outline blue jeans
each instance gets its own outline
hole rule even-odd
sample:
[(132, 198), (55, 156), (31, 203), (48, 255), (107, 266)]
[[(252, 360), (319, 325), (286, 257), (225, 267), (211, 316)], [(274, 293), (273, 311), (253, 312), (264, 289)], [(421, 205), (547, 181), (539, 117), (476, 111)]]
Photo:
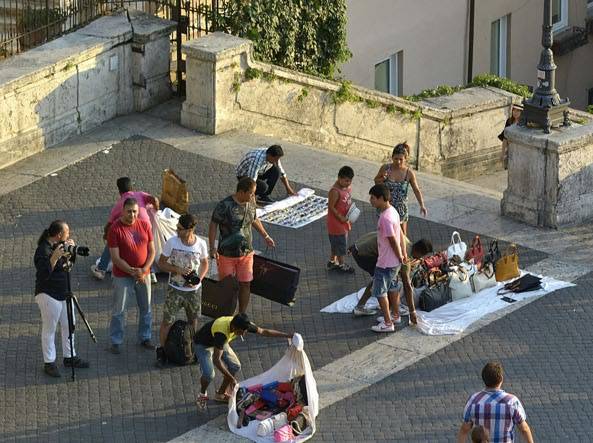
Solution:
[(373, 278), (373, 284), (372, 295), (377, 298), (386, 297), (389, 292), (396, 292), (398, 287), (397, 280), (400, 266), (392, 268), (384, 268), (376, 267)]
[(130, 297), (135, 296), (139, 310), (138, 333), (138, 341), (151, 340), (151, 330), (152, 316), (150, 303), (151, 299), (151, 289), (150, 276), (144, 277), (144, 284), (135, 282), (137, 281), (131, 277), (117, 277), (113, 276), (113, 284), (114, 292), (112, 316), (110, 326), (110, 333), (111, 343), (119, 345), (123, 343), (125, 323), (125, 310), (129, 301)]
[[(200, 344), (195, 344), (194, 349), (195, 354), (200, 366), (203, 378), (207, 380), (209, 384), (215, 377), (215, 372), (213, 360), (213, 356), (214, 348), (212, 347), (207, 348)], [(222, 360), (230, 373), (234, 376), (241, 368), (240, 362), (237, 356), (227, 342), (223, 348)]]
[(110, 261), (111, 259), (110, 252), (108, 247), (107, 244), (106, 244), (100, 258), (97, 268), (98, 269), (102, 271), (106, 272)]

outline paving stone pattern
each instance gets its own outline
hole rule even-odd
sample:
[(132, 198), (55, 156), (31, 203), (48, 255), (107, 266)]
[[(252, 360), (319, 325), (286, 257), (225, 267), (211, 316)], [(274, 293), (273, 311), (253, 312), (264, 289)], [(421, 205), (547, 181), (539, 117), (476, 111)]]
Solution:
[[(182, 151), (150, 139), (135, 136), (116, 145), (106, 153), (102, 152), (0, 198), (0, 343), (3, 355), (0, 361), (0, 441), (121, 441), (129, 442), (164, 441), (188, 431), (225, 412), (225, 405), (212, 405), (198, 416), (194, 404), (200, 370), (196, 365), (159, 370), (154, 367), (154, 354), (140, 348), (136, 342), (136, 308), (129, 310), (124, 351), (119, 357), (107, 352), (112, 293), (109, 281), (98, 282), (90, 277), (88, 268), (102, 249), (102, 228), (110, 208), (117, 197), (116, 178), (125, 175), (131, 176), (137, 189), (160, 195), (162, 169), (170, 167), (189, 182), (192, 212), (200, 217), (199, 232), (205, 235), (211, 211), (217, 201), (233, 192), (236, 182), (232, 165)], [(486, 331), (490, 347), (484, 348), (471, 336), (452, 348), (440, 352), (436, 357), (391, 378), (381, 385), (386, 392), (379, 409), (372, 388), (356, 396), (357, 403), (341, 403), (322, 414), (320, 439), (347, 438), (360, 433), (346, 431), (345, 423), (358, 424), (366, 434), (360, 441), (392, 436), (393, 424), (402, 419), (401, 432), (419, 429), (426, 433), (434, 427), (449, 431), (457, 409), (433, 414), (434, 406), (430, 398), (432, 385), (444, 393), (450, 390), (440, 385), (442, 378), (457, 380), (453, 405), (458, 405), (469, 391), (480, 384), (473, 377), (487, 350), (520, 356), (528, 347), (515, 345), (517, 328), (535, 340), (538, 336), (522, 325), (505, 320), (486, 330), (503, 327), (502, 332), (512, 334), (512, 341)], [(349, 276), (329, 274), (325, 269), (329, 247), (323, 219), (298, 230), (272, 226), (266, 227), (278, 243), (276, 258), (300, 266), (302, 271), (296, 306), (288, 308), (253, 295), (250, 311), (254, 321), (267, 327), (303, 333), (312, 365), (316, 369), (378, 339), (369, 329), (372, 320), (319, 313), (321, 308), (364, 285), (368, 277), (361, 271)], [(72, 273), (73, 288), (100, 343), (93, 344), (81, 322), (77, 330), (77, 352), (91, 361), (91, 369), (77, 371), (78, 379), (71, 383), (64, 368), (60, 380), (49, 379), (43, 374), (40, 344), (41, 320), (33, 295), (34, 273), (32, 258), (38, 236), (56, 218), (67, 220), (75, 241), (92, 247), (92, 257), (79, 259)], [(285, 348), (284, 341), (251, 336), (244, 343), (234, 343), (243, 364), (243, 377), (250, 377), (270, 367), (281, 357)], [(412, 240), (429, 237), (438, 249), (448, 245), (451, 229), (446, 226), (411, 217)], [(159, 285), (153, 286), (153, 336), (156, 342), (164, 298), (165, 276), (161, 276)], [(352, 239), (375, 228), (376, 216), (368, 204), (360, 203), (364, 214), (354, 227)], [(412, 376), (420, 370), (414, 385), (421, 397), (412, 394), (409, 382), (398, 387), (407, 391), (406, 409), (395, 408), (400, 394), (393, 391), (393, 381)], [(522, 265), (534, 263), (546, 257), (543, 253), (521, 248)], [(382, 418), (390, 425), (381, 430), (366, 425)], [(430, 417), (430, 423), (419, 423), (414, 411), (418, 411), (419, 417)], [(262, 240), (256, 236), (255, 248), (265, 249)], [(58, 333), (56, 338), (59, 362), (62, 357)], [(438, 398), (436, 406), (448, 404), (448, 398)], [(355, 404), (355, 421), (345, 412), (352, 409)], [(462, 232), (463, 238), (469, 243), (472, 233)], [(559, 370), (564, 365), (556, 363), (549, 367)], [(516, 365), (532, 364), (521, 359)], [(546, 397), (547, 401), (557, 402), (556, 397)], [(371, 186), (354, 181), (354, 186)], [(523, 309), (514, 318), (530, 311)]]
[(501, 361), (505, 369), (504, 389), (517, 395), (523, 403), (536, 442), (589, 442), (593, 433), (593, 377), (590, 369), (593, 364), (591, 345), (593, 306), (591, 295), (592, 274), (588, 274), (577, 281), (577, 286), (558, 291), (538, 300), (471, 334), (400, 372), (320, 412), (317, 440), (321, 441), (452, 442), (461, 424), (464, 405), (468, 397), (483, 386), (480, 374), (483, 365), (490, 360)]

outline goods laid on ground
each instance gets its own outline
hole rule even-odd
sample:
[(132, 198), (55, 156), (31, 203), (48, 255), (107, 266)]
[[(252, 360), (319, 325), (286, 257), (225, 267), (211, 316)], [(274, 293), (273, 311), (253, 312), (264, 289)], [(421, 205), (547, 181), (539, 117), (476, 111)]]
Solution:
[(312, 437), (316, 428), (315, 420), (318, 414), (319, 398), (317, 388), (309, 362), (304, 350), (303, 340), (299, 334), (295, 334), (290, 345), (285, 354), (274, 366), (264, 373), (244, 381), (237, 385), (229, 401), (229, 409), (227, 417), (228, 426), (232, 432), (257, 442), (303, 442)]
[(302, 188), (295, 196), (291, 196), (261, 208), (257, 208), (257, 216), (263, 222), (296, 229), (304, 226), (327, 215), (327, 210), (328, 198), (315, 195), (315, 191), (307, 188)]

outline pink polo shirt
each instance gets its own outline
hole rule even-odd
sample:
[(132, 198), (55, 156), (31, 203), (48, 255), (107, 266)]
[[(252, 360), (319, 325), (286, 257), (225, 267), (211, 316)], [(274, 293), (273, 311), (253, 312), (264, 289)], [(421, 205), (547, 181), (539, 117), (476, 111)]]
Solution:
[(111, 211), (108, 222), (112, 224), (118, 219), (122, 216), (123, 210), (123, 206), (126, 199), (130, 198), (134, 198), (138, 201), (139, 211), (138, 219), (146, 221), (150, 223), (150, 219), (146, 210), (146, 205), (151, 201), (151, 195), (147, 193), (139, 191), (130, 191), (123, 194), (121, 194), (120, 198), (114, 206)]

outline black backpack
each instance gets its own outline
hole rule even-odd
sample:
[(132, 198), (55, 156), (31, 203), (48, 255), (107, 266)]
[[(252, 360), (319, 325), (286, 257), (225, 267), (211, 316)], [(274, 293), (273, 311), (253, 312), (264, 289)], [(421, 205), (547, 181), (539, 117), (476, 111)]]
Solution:
[(194, 333), (193, 329), (189, 323), (183, 320), (178, 320), (172, 325), (168, 334), (164, 349), (165, 354), (168, 361), (181, 366), (193, 363), (195, 359), (193, 348), (193, 337)]

